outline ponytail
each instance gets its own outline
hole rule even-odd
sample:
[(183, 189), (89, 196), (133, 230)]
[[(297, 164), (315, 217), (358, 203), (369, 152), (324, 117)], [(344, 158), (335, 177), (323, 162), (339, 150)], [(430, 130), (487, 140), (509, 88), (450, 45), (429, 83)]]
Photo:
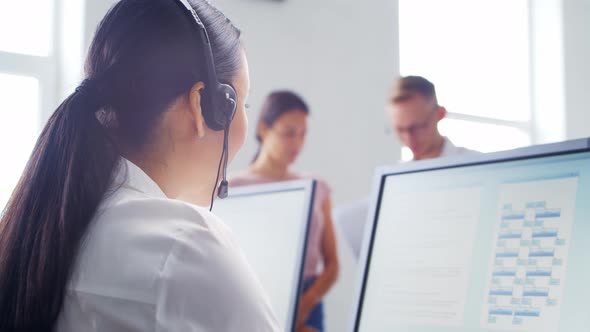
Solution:
[(100, 105), (91, 90), (90, 81), (85, 82), (58, 107), (42, 131), (23, 174), (6, 207), (0, 221), (0, 331), (51, 331), (61, 310), (68, 281), (71, 274), (79, 247), (93, 217), (110, 184), (111, 176), (118, 159), (118, 155), (95, 114)]
[[(113, 171), (120, 159), (116, 146), (125, 146), (126, 150), (139, 153), (149, 145), (164, 114), (179, 96), (187, 94), (195, 83), (206, 80), (208, 74), (202, 58), (205, 46), (195, 41), (193, 28), (185, 19), (179, 19), (179, 6), (172, 1), (148, 1), (122, 0), (116, 2), (99, 24), (88, 52), (85, 69), (88, 79), (59, 106), (42, 131), (23, 174), (0, 219), (0, 331), (52, 331), (64, 301), (66, 289), (80, 246), (101, 201), (109, 188)], [(222, 13), (205, 0), (190, 0), (208, 32), (209, 42), (216, 66), (215, 72), (220, 82), (229, 83), (235, 79), (242, 65), (240, 32)]]

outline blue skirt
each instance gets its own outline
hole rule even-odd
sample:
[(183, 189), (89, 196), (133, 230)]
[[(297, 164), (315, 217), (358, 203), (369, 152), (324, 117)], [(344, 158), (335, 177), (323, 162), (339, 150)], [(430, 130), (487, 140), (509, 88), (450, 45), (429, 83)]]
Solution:
[[(308, 327), (314, 328), (319, 332), (323, 332), (324, 328), (324, 318), (323, 305), (320, 301), (311, 311), (307, 320), (305, 324)], [(303, 289), (302, 294), (311, 287), (311, 286), (315, 281), (316, 277), (311, 277), (303, 280)]]

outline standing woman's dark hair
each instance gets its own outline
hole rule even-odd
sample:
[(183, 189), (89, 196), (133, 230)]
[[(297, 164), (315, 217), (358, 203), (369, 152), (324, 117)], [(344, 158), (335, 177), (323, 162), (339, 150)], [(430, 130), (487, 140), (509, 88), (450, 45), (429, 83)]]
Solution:
[[(295, 111), (303, 112), (308, 115), (309, 113), (309, 108), (303, 99), (295, 93), (287, 90), (278, 90), (280, 91), (275, 91), (268, 95), (263, 104), (258, 119), (257, 128), (262, 124), (269, 128), (273, 126), (278, 119), (284, 114)], [(262, 144), (262, 140), (257, 129), (256, 133), (256, 138), (259, 144)], [(258, 159), (260, 152), (260, 146), (252, 162), (253, 163)]]
[(307, 121), (309, 110), (303, 99), (291, 91), (276, 91), (269, 95), (263, 105), (257, 127), (257, 138), (260, 144), (259, 151), (249, 168), (231, 177), (231, 185), (235, 187), (294, 180), (312, 179), (316, 180), (316, 187), (311, 218), (307, 237), (303, 271), (303, 282), (300, 291), (296, 326), (297, 331), (324, 331), (324, 319), (323, 298), (337, 281), (339, 266), (336, 239), (332, 219), (331, 190), (328, 184), (320, 178), (298, 173), (291, 169), (304, 147), (308, 128)]
[[(79, 248), (101, 201), (109, 189), (112, 175), (122, 150), (140, 152), (149, 144), (159, 120), (176, 97), (188, 92), (195, 82), (205, 81), (201, 45), (191, 32), (192, 25), (180, 15), (176, 0), (120, 0), (105, 16), (97, 30), (86, 61), (86, 79), (55, 111), (41, 133), (24, 172), (1, 217), (0, 226), (0, 331), (48, 331), (53, 330), (64, 300), (64, 293), (75, 263)], [(218, 77), (221, 83), (230, 83), (240, 68), (240, 33), (224, 15), (204, 0), (191, 0), (192, 4), (206, 27), (210, 38)]]

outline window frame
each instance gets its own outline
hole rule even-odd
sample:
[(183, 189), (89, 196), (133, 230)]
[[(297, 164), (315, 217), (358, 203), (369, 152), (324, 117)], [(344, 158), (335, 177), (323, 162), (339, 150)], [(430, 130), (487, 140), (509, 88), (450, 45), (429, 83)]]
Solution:
[[(527, 3), (527, 14), (528, 36), (527, 53), (529, 77), (528, 78), (528, 85), (529, 117), (528, 121), (507, 120), (500, 118), (496, 118), (448, 111), (445, 119), (458, 120), (482, 124), (496, 125), (513, 128), (521, 131), (529, 137), (529, 141), (532, 145), (537, 143), (537, 138), (535, 122), (535, 109), (534, 86), (534, 59), (532, 54), (534, 45), (533, 44), (533, 5), (530, 0)], [(399, 63), (400, 73), (404, 72), (401, 67), (402, 49), (400, 44), (398, 44), (399, 57), (400, 61)], [(407, 155), (407, 151), (403, 151), (408, 147), (401, 146), (401, 156)], [(398, 2), (398, 16), (402, 15), (400, 3)], [(400, 34), (399, 38), (401, 41), (401, 31), (404, 29), (399, 29), (398, 33)]]
[[(61, 42), (60, 35), (60, 21), (62, 0), (45, 0), (52, 1), (54, 8), (52, 12), (53, 17), (52, 19), (51, 46), (48, 54), (40, 56), (6, 51), (0, 50), (0, 73), (10, 75), (31, 77), (38, 81), (38, 101), (36, 111), (37, 123), (33, 124), (38, 135), (41, 131), (43, 126), (53, 112), (57, 104), (59, 89), (59, 47)], [(0, 213), (4, 208), (5, 200), (0, 203)], [(2, 192), (10, 196), (11, 192)]]

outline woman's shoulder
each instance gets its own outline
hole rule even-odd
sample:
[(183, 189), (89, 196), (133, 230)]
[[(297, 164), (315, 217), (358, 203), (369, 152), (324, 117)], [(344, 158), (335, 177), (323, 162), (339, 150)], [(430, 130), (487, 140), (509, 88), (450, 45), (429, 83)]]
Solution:
[[(221, 220), (204, 208), (176, 200), (150, 197), (137, 193), (126, 193), (122, 196), (113, 198), (101, 211), (94, 221), (79, 259), (79, 264), (71, 280), (70, 291), (82, 296), (103, 299), (115, 296), (125, 301), (148, 303), (157, 314), (163, 326), (171, 327), (170, 330), (181, 330), (189, 324), (206, 324), (212, 330), (219, 324), (225, 316), (232, 328), (216, 330), (235, 330), (238, 322), (249, 322), (245, 325), (251, 327), (257, 322), (264, 326), (263, 331), (277, 331), (270, 308), (261, 295), (262, 293), (230, 231)], [(236, 305), (232, 304), (236, 295), (243, 299)], [(178, 311), (179, 307), (190, 309)], [(210, 320), (215, 317), (216, 324)]]
[[(190, 249), (206, 253), (210, 247), (234, 247), (229, 231), (222, 222), (206, 209), (177, 200), (149, 196), (131, 189), (122, 188), (106, 200), (98, 211), (87, 233), (81, 253), (80, 271), (94, 271), (98, 269), (108, 271), (118, 266), (133, 266), (133, 271), (128, 272), (138, 279), (147, 281), (158, 274), (175, 248), (185, 246), (191, 241)], [(119, 282), (117, 277), (96, 273), (99, 283), (114, 284)]]
[(227, 230), (224, 224), (214, 215), (206, 209), (201, 207), (178, 200), (150, 196), (138, 194), (139, 195), (127, 195), (113, 200), (99, 210), (96, 223), (107, 228), (112, 227), (122, 236), (138, 237), (148, 232), (152, 239), (175, 241), (181, 233), (191, 233), (196, 235), (223, 238)]
[[(112, 196), (105, 200), (97, 212), (88, 230), (79, 254), (78, 264), (70, 285), (74, 291), (86, 291), (94, 289), (118, 289), (122, 287), (129, 289), (128, 297), (150, 303), (155, 300), (151, 284), (164, 266), (174, 248), (191, 238), (202, 247), (209, 243), (224, 242), (224, 230), (218, 226), (215, 218), (201, 209), (182, 202), (166, 199), (151, 197), (132, 190), (122, 188)], [(134, 284), (127, 284), (126, 279), (134, 280)], [(122, 274), (127, 278), (121, 278)]]

